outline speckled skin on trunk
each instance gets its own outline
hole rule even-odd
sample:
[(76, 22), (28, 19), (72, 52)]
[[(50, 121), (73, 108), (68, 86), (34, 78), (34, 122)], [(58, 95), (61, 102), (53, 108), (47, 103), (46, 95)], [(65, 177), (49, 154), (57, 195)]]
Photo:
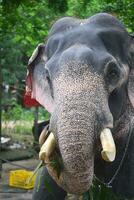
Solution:
[[(50, 165), (47, 165), (48, 172), (55, 181), (67, 192), (75, 194), (77, 197), (89, 189), (92, 183), (94, 171), (98, 177), (107, 182), (112, 177), (119, 165), (121, 160), (125, 145), (127, 141), (130, 126), (127, 124), (134, 118), (134, 38), (130, 36), (121, 22), (111, 15), (105, 13), (101, 13), (84, 20), (77, 19), (70, 17), (66, 17), (59, 20), (52, 26), (46, 44), (39, 44), (29, 61), (29, 69), (32, 80), (32, 98), (34, 98), (51, 113), (49, 130), (53, 132), (56, 140), (56, 146), (61, 162), (61, 173), (59, 179), (56, 175), (55, 172)], [(134, 139), (133, 124), (132, 127), (132, 133), (125, 162), (120, 172), (112, 184), (114, 191), (128, 198), (134, 197), (134, 192), (133, 188), (134, 182), (134, 154)], [(117, 148), (117, 155), (115, 161), (111, 164), (101, 160), (101, 145), (99, 137), (101, 132), (104, 128), (110, 128), (114, 137)], [(43, 199), (44, 192), (38, 192), (42, 200), (46, 200), (46, 198)], [(60, 198), (57, 193), (57, 200)]]
[[(105, 126), (109, 126), (112, 122), (112, 116), (109, 109), (107, 105), (107, 97), (102, 77), (94, 73), (89, 71), (89, 66), (81, 63), (77, 63), (76, 61), (72, 61), (65, 65), (67, 66), (62, 65), (63, 71), (61, 70), (57, 76), (54, 81), (54, 96), (56, 104), (56, 109), (53, 113), (57, 113), (57, 119), (52, 117), (50, 123), (50, 130), (54, 133), (57, 140), (57, 144), (61, 154), (62, 158), (63, 165), (62, 180), (60, 184), (62, 188), (70, 193), (77, 194), (81, 194), (89, 189), (92, 182), (94, 170), (94, 151), (95, 137), (98, 138), (101, 130)], [(105, 111), (103, 113), (106, 120), (107, 121), (103, 120), (102, 126), (100, 126), (98, 131), (95, 124), (97, 116), (101, 120), (101, 116), (99, 116), (101, 110)], [(53, 120), (57, 122), (54, 126)], [(90, 99), (90, 101), (87, 100)]]

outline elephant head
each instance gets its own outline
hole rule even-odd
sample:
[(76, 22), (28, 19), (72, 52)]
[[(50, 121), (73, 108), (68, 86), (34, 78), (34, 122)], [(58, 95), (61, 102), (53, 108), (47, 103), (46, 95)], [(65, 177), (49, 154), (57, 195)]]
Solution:
[[(56, 146), (59, 155), (62, 161), (62, 171), (59, 179), (56, 179), (52, 172), (48, 167), (49, 172), (64, 189), (70, 193), (81, 194), (89, 189), (93, 179), (94, 169), (98, 176), (107, 179), (105, 171), (108, 168), (104, 167), (109, 165), (112, 172), (117, 163), (115, 158), (114, 164), (103, 162), (100, 154), (101, 150), (100, 135), (106, 129), (111, 130), (116, 143), (121, 146), (120, 141), (125, 136), (118, 136), (118, 132), (115, 131), (115, 125), (117, 130), (120, 119), (131, 108), (131, 114), (133, 117), (134, 99), (134, 64), (133, 56), (134, 52), (133, 39), (127, 32), (122, 24), (115, 18), (108, 14), (101, 13), (87, 19), (81, 20), (70, 17), (66, 17), (59, 20), (52, 26), (46, 44), (39, 44), (29, 61), (29, 69), (32, 80), (32, 98), (34, 98), (51, 113), (49, 130), (54, 134), (56, 142)], [(104, 170), (100, 171), (102, 165)], [(119, 153), (117, 148), (117, 158)]]

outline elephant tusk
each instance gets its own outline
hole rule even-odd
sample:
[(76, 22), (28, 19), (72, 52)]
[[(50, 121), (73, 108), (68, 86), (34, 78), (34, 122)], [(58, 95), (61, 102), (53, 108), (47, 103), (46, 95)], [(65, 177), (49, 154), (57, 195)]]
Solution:
[(47, 138), (49, 134), (48, 129), (48, 124), (42, 131), (39, 138), (39, 143), (40, 147), (43, 145)]
[(102, 147), (102, 151), (101, 152), (102, 158), (106, 161), (111, 162), (115, 160), (116, 153), (116, 149), (113, 137), (110, 129), (109, 128), (105, 128), (101, 133), (100, 135), (100, 139)]
[(51, 132), (45, 142), (42, 146), (40, 151), (39, 154), (39, 159), (44, 161), (46, 158), (47, 157), (48, 158), (54, 150), (54, 149), (56, 145), (56, 141), (54, 137), (54, 134)]

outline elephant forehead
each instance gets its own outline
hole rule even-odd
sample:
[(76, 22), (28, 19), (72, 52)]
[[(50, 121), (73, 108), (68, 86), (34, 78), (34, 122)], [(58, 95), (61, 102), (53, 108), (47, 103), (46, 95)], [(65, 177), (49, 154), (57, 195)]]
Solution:
[[(46, 52), (48, 59), (49, 63), (52, 60), (59, 60), (62, 53), (68, 49), (70, 50), (70, 47), (77, 44), (84, 45), (93, 51), (87, 54), (85, 52), (86, 56), (82, 55), (82, 59), (85, 59), (87, 63), (88, 62), (94, 66), (100, 71), (103, 67), (103, 59), (107, 59), (106, 57), (112, 56), (116, 58), (125, 60), (125, 52), (128, 51), (124, 49), (125, 45), (123, 44), (127, 43), (128, 34), (125, 30), (123, 25), (116, 19), (110, 15), (106, 14), (102, 14), (96, 15), (93, 17), (83, 20), (78, 20), (74, 18), (65, 18), (57, 21), (53, 26), (48, 37), (48, 39), (46, 45)], [(79, 55), (79, 56), (81, 60), (81, 55)], [(55, 68), (55, 64), (54, 67), (52, 68)], [(78, 58), (78, 53), (77, 56)]]
[(85, 26), (81, 26), (75, 27), (69, 30), (63, 34), (62, 32), (54, 35), (50, 36), (47, 42), (46, 47), (47, 57), (49, 57), (49, 58), (56, 54), (58, 55), (59, 54), (73, 45), (78, 44), (84, 44), (89, 47), (94, 47), (98, 48), (98, 46), (102, 46), (100, 47), (103, 48), (103, 46), (97, 33), (98, 32), (95, 28), (89, 27), (86, 24)]
[(86, 24), (89, 25), (94, 24), (101, 26), (117, 26), (123, 29), (124, 29), (124, 26), (113, 16), (109, 14), (105, 13), (99, 13), (97, 14), (92, 16), (86, 19), (80, 19), (72, 17), (64, 17), (56, 21), (53, 25), (51, 29), (49, 34), (51, 35), (61, 32), (65, 32), (70, 29), (80, 26), (82, 26)]

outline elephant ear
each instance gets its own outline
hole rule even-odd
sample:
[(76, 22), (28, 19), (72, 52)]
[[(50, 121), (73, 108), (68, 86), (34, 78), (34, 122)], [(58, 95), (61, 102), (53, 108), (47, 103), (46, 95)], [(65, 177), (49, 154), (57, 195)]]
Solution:
[(134, 108), (134, 36), (131, 36), (130, 49), (130, 70), (128, 84), (128, 96), (131, 103)]
[(37, 62), (40, 58), (40, 60), (44, 60), (45, 63), (47, 61), (47, 57), (44, 52), (45, 52), (45, 44), (44, 43), (40, 43), (35, 49), (33, 52), (31, 57), (30, 58), (28, 62), (28, 66), (32, 66), (36, 64), (34, 63)]
[(51, 113), (53, 110), (53, 103), (52, 90), (47, 69), (46, 70), (45, 66), (47, 59), (47, 57), (45, 53), (45, 45), (43, 44), (39, 44), (33, 53), (29, 60), (28, 64), (29, 68), (29, 72), (28, 77), (30, 77), (31, 83), (31, 98), (34, 99), (40, 103), (47, 111)]

